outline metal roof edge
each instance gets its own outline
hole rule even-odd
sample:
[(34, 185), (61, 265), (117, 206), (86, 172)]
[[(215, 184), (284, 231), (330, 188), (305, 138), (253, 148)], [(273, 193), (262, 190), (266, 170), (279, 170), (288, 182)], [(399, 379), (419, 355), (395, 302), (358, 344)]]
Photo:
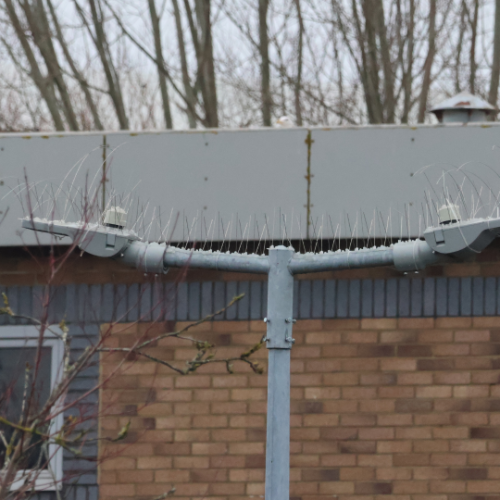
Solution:
[(0, 139), (4, 139), (15, 138), (28, 140), (32, 138), (40, 138), (44, 139), (57, 138), (89, 136), (118, 135), (129, 136), (133, 137), (147, 135), (182, 134), (211, 134), (216, 135), (220, 133), (269, 132), (285, 133), (298, 130), (309, 131), (331, 131), (376, 129), (387, 130), (401, 129), (402, 130), (413, 130), (434, 128), (467, 127), (473, 127), (488, 128), (500, 126), (500, 122), (489, 122), (483, 122), (419, 124), (414, 125), (394, 124), (339, 125), (333, 126), (321, 126), (282, 128), (267, 127), (232, 129), (233, 128), (202, 129), (154, 130), (132, 131), (92, 131), (74, 132), (70, 131), (60, 132), (24, 132), (0, 133)]

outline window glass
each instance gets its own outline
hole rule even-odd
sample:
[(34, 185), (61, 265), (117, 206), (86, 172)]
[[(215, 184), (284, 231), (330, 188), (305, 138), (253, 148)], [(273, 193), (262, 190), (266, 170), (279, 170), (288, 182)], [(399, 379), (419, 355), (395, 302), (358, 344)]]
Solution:
[[(31, 391), (33, 387), (32, 409), (31, 414), (40, 409), (50, 396), (51, 386), (51, 347), (42, 347), (41, 360), (36, 378), (34, 375), (36, 347), (9, 347), (0, 345), (0, 415), (12, 422), (18, 424), (22, 411), (25, 390)], [(24, 469), (38, 468), (40, 467), (47, 468), (47, 456), (42, 453), (41, 438), (32, 438), (28, 446), (29, 451), (26, 455), (25, 463), (20, 465)], [(0, 430), (8, 444), (12, 437), (14, 430), (11, 426), (0, 423)], [(4, 464), (6, 450), (4, 442), (0, 439), (0, 466)]]

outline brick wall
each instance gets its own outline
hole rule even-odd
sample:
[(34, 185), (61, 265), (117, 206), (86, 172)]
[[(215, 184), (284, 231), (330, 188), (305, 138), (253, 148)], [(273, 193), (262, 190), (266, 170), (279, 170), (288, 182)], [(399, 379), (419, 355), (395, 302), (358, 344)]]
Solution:
[[(291, 498), (309, 500), (321, 497), (343, 500), (373, 500), (387, 494), (398, 500), (479, 500), (500, 498), (500, 318), (469, 318), (332, 320), (299, 321), (294, 328), (296, 343), (292, 351), (291, 426)], [(267, 376), (254, 374), (245, 365), (235, 365), (235, 374), (226, 374), (224, 365), (203, 366), (195, 375), (179, 376), (147, 360), (127, 360), (120, 374), (109, 380), (101, 394), (101, 436), (115, 437), (121, 427), (131, 420), (130, 433), (124, 442), (102, 445), (101, 453), (104, 458), (100, 468), (100, 499), (153, 498), (176, 486), (175, 498), (262, 498), (264, 494), (264, 455)], [(265, 326), (262, 322), (224, 321), (201, 325), (196, 335), (216, 342), (218, 356), (236, 355), (261, 338)], [(194, 354), (184, 343), (165, 339), (152, 349), (155, 355), (181, 365)], [(127, 346), (138, 336), (144, 335), (150, 325), (118, 325), (109, 340), (110, 345)], [(103, 377), (115, 369), (120, 354), (103, 355), (101, 367)], [(265, 364), (267, 353), (263, 348), (256, 356)]]

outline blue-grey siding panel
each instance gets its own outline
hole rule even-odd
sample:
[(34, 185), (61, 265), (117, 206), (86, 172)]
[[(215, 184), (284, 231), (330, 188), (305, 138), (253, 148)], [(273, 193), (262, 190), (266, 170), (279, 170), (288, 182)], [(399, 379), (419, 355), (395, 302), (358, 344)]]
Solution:
[(373, 316), (373, 281), (369, 279), (361, 281), (361, 316), (365, 318), (369, 318)]
[[(27, 286), (20, 286), (18, 292), (18, 314), (28, 317), (32, 317), (32, 291), (31, 287)], [(28, 319), (25, 319), (20, 321), (22, 324), (26, 324), (30, 322)]]
[(188, 290), (188, 320), (198, 320), (201, 316), (201, 287), (199, 282), (189, 283)]
[(312, 283), (312, 302), (311, 306), (312, 310), (312, 318), (322, 318), (324, 315), (324, 280), (313, 280)]
[[(300, 281), (298, 280), (294, 280), (294, 285), (293, 283), (294, 288), (293, 295), (293, 317), (298, 319), (299, 315), (300, 297), (299, 291), (300, 287)], [(267, 286), (267, 281), (266, 284), (262, 286)]]
[(484, 314), (487, 316), (492, 316), (496, 314), (496, 277), (489, 277), (485, 279), (484, 298)]
[(242, 281), (238, 283), (238, 295), (243, 295), (243, 298), (238, 302), (237, 307), (237, 320), (245, 320), (249, 319), (250, 313), (249, 309), (250, 303), (250, 283), (247, 281)]
[(461, 305), (460, 316), (470, 316), (472, 312), (472, 279), (469, 277), (461, 278), (461, 282), (460, 286), (461, 292)]
[(176, 314), (177, 308), (177, 289), (175, 285), (176, 284), (168, 283), (163, 285), (163, 300), (163, 312), (165, 320), (172, 321), (177, 318)]
[(401, 279), (399, 282), (399, 289), (398, 312), (398, 317), (410, 317), (410, 279)]
[(259, 281), (251, 281), (250, 284), (250, 319), (254, 320), (262, 318), (262, 283)]
[(348, 316), (349, 294), (349, 280), (338, 280), (337, 285), (337, 302), (336, 307), (337, 313), (337, 317), (341, 318), (345, 318)]
[(448, 278), (448, 307), (447, 316), (458, 316), (460, 309), (460, 278)]
[(359, 279), (349, 280), (349, 317), (354, 318), (359, 318), (361, 314), (360, 300), (361, 298), (361, 284)]
[(398, 280), (392, 278), (387, 280), (386, 285), (386, 317), (396, 317), (398, 312)]
[(310, 280), (299, 280), (299, 313), (298, 318), (302, 319), (311, 317), (311, 298), (312, 284)]
[(427, 278), (424, 280), (423, 312), (423, 317), (433, 317), (435, 314), (435, 292), (436, 282), (435, 278)]
[[(214, 282), (214, 312), (223, 309), (226, 304), (226, 292), (225, 288), (226, 282)], [(224, 318), (220, 315), (216, 319), (220, 320)]]
[(175, 319), (182, 321), (188, 320), (188, 283), (180, 283), (177, 288), (176, 299), (177, 310), (177, 314)]
[(139, 290), (139, 284), (132, 284), (128, 286), (127, 303), (127, 321), (132, 322), (139, 320), (139, 307), (140, 303)]
[(482, 316), (484, 313), (484, 278), (480, 277), (474, 277), (473, 280), (472, 306), (472, 314), (475, 316)]
[[(385, 279), (296, 280), (294, 284), (294, 316), (303, 319), (314, 318), (423, 317), (500, 315), (500, 280), (494, 277), (466, 277), (412, 278), (402, 277)], [(50, 321), (58, 323), (63, 316), (68, 323), (90, 324), (115, 321), (188, 320), (197, 320), (225, 307), (236, 295), (244, 294), (244, 298), (216, 319), (240, 320), (264, 318), (267, 308), (267, 281), (218, 281), (214, 282), (153, 283), (124, 285), (69, 285), (54, 287), (51, 291)], [(39, 318), (44, 314), (42, 306), (47, 289), (42, 286), (27, 287), (1, 287), (7, 294), (12, 308), (24, 315)], [(5, 314), (0, 319), (0, 324), (5, 324)], [(21, 324), (27, 320), (19, 319), (14, 323)]]
[[(102, 300), (101, 293), (102, 295), (101, 285), (94, 285), (89, 285), (89, 314), (96, 317), (93, 321), (97, 322), (97, 318), (102, 318), (101, 306), (102, 308)], [(60, 310), (59, 313), (63, 313)]]
[(127, 286), (122, 284), (116, 285), (115, 290), (115, 301), (116, 321), (122, 322), (126, 321), (127, 313)]
[[(238, 282), (227, 282), (226, 285), (226, 301), (225, 307), (238, 295)], [(225, 319), (230, 320), (237, 320), (237, 305), (235, 304), (230, 307), (226, 310)]]
[(373, 311), (374, 317), (380, 318), (385, 316), (385, 286), (386, 282), (382, 279), (375, 279), (373, 287)]
[(448, 293), (447, 278), (437, 278), (436, 283), (436, 316), (447, 316), (448, 312), (448, 306), (447, 308), (448, 300)]
[(203, 282), (201, 285), (201, 317), (205, 317), (213, 312), (212, 297), (213, 299), (213, 282)]
[(145, 283), (140, 285), (139, 292), (139, 307), (140, 305), (139, 313), (141, 321), (151, 321), (152, 317), (152, 288), (153, 284), (149, 283)]
[(411, 280), (411, 298), (410, 315), (413, 317), (421, 317), (423, 313), (423, 283), (422, 279), (416, 278)]
[(336, 313), (336, 280), (325, 280), (324, 291), (324, 318), (334, 318)]
[(113, 319), (115, 314), (114, 287), (112, 284), (104, 284), (102, 288), (102, 294), (101, 313), (103, 322), (109, 322)]

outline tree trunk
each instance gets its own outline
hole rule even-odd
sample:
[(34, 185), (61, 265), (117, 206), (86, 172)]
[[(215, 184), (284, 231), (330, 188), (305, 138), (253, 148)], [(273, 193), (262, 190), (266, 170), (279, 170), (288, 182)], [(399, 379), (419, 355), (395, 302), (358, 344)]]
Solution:
[(76, 66), (76, 65), (70, 53), (62, 32), (57, 15), (51, 0), (46, 0), (48, 5), (54, 27), (55, 27), (56, 35), (57, 39), (67, 61), (73, 73), (73, 75), (80, 85), (80, 87), (85, 96), (86, 101), (92, 115), (94, 125), (97, 130), (103, 130), (103, 126), (101, 122), (97, 108), (90, 92), (88, 83)]
[(272, 104), (272, 100), (270, 82), (269, 40), (267, 20), (267, 16), (270, 0), (258, 0), (259, 34), (259, 46), (261, 73), (261, 94), (262, 108), (263, 126), (271, 126)]
[(165, 125), (167, 129), (173, 129), (173, 124), (166, 78), (163, 71), (159, 68), (164, 68), (164, 63), (161, 40), (161, 34), (159, 18), (156, 9), (155, 0), (148, 0), (152, 27), (155, 45), (155, 50), (157, 63), (158, 77), (163, 106)]
[(379, 0), (362, 0), (363, 14), (365, 18), (365, 38), (367, 46), (367, 59), (366, 57), (367, 66), (366, 70), (368, 89), (368, 94), (372, 104), (373, 116), (371, 123), (383, 123), (383, 110), (380, 95), (379, 68), (377, 55), (378, 51), (376, 40), (377, 19), (378, 15), (378, 8), (375, 3)]
[(408, 123), (409, 115), (411, 108), (412, 97), (413, 75), (414, 49), (414, 39), (415, 17), (415, 0), (410, 0), (409, 7), (409, 14), (407, 38), (407, 46), (406, 57), (407, 65), (405, 70), (403, 79), (404, 95), (402, 122), (404, 123)]
[(387, 39), (386, 26), (384, 16), (383, 0), (375, 0), (374, 10), (376, 11), (377, 30), (380, 42), (380, 49), (379, 51), (381, 59), (384, 77), (384, 100), (385, 116), (382, 120), (386, 123), (394, 123), (395, 115), (395, 109), (396, 105), (394, 91), (394, 76), (391, 61), (390, 49)]
[(59, 111), (57, 99), (53, 87), (52, 80), (49, 80), (42, 75), (40, 68), (26, 36), (14, 6), (11, 0), (4, 0), (8, 16), (30, 66), (30, 75), (46, 103), (55, 126), (56, 130), (60, 131), (64, 131), (64, 124)]
[(203, 76), (206, 97), (205, 102), (206, 121), (209, 127), (217, 128), (219, 126), (218, 119), (218, 107), (215, 68), (213, 52), (213, 44), (211, 18), (211, 0), (195, 0), (197, 20), (200, 27), (201, 41), (201, 72)]
[(436, 20), (437, 0), (430, 0), (429, 17), (428, 51), (424, 65), (424, 71), (421, 94), (420, 94), (418, 114), (418, 123), (423, 123), (425, 119), (425, 115), (427, 106), (427, 101), (431, 83), (432, 69), (435, 54)]
[(81, 18), (86, 25), (89, 32), (91, 32), (92, 38), (102, 64), (108, 86), (108, 93), (113, 103), (120, 127), (123, 131), (129, 128), (129, 124), (125, 109), (120, 83), (110, 55), (108, 42), (105, 34), (103, 17), (100, 0), (87, 0), (90, 7), (92, 21), (95, 33), (92, 33), (88, 25), (83, 12), (76, 0), (74, 1)]
[(20, 1), (20, 3), (25, 14), (32, 36), (33, 41), (39, 50), (43, 58), (50, 76), (57, 88), (62, 102), (62, 108), (67, 122), (71, 130), (75, 131), (79, 130), (78, 122), (74, 111), (72, 102), (58, 62), (56, 52), (53, 45), (45, 9), (43, 2), (36, 2), (32, 5), (26, 0)]
[(465, 0), (462, 0), (461, 4), (460, 21), (459, 35), (457, 43), (455, 62), (455, 92), (457, 93), (461, 92), (460, 72), (461, 66), (461, 58), (463, 41), (466, 28), (465, 24), (465, 20), (466, 10)]
[(297, 17), (299, 25), (299, 32), (297, 52), (297, 73), (294, 90), (295, 96), (295, 105), (296, 123), (298, 127), (303, 125), (302, 119), (301, 98), (302, 75), (303, 55), (303, 44), (304, 26), (301, 8), (300, 0), (294, 0), (297, 11)]
[(473, 16), (470, 21), (471, 27), (471, 35), (470, 58), (470, 71), (469, 86), (471, 94), (475, 94), (476, 86), (476, 73), (477, 69), (476, 56), (477, 29), (478, 22), (479, 6), (479, 0), (474, 0), (474, 7)]
[(190, 82), (189, 72), (186, 54), (186, 50), (180, 12), (179, 6), (177, 0), (172, 0), (173, 2), (175, 20), (180, 58), (183, 84), (186, 101), (189, 103), (186, 111), (190, 128), (196, 128), (196, 117), (192, 110), (196, 109), (196, 97)]
[(489, 103), (497, 108), (498, 91), (500, 76), (500, 0), (495, 0), (495, 16), (494, 31), (493, 54), (492, 68), (491, 73), (489, 95)]

